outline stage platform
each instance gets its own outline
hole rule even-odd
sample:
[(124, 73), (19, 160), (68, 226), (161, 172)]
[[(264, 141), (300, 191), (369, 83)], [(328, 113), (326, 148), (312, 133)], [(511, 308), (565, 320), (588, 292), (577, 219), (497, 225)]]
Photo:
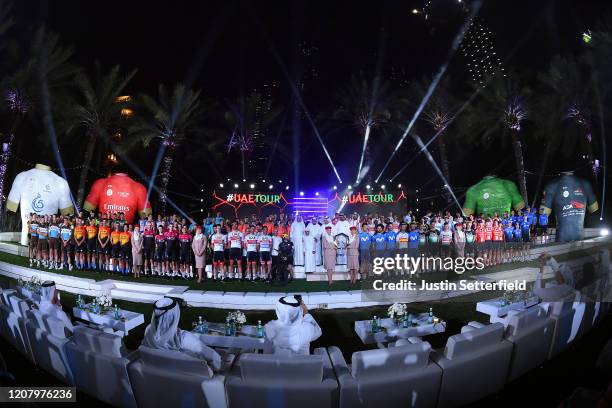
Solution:
[[(35, 274), (42, 280), (54, 280), (60, 290), (88, 296), (95, 296), (109, 292), (113, 298), (142, 303), (152, 303), (164, 296), (171, 296), (184, 299), (188, 306), (230, 309), (255, 310), (274, 310), (277, 298), (290, 294), (282, 287), (266, 286), (264, 290), (252, 291), (242, 289), (232, 290), (232, 284), (212, 283), (214, 290), (201, 290), (190, 281), (163, 281), (155, 284), (120, 279), (104, 278), (107, 275), (87, 274), (96, 278), (78, 277), (78, 272), (48, 271), (21, 266), (11, 262), (0, 261), (0, 274), (10, 278), (28, 280)], [(360, 289), (336, 290), (333, 285), (330, 290), (311, 291), (308, 287), (323, 288), (322, 282), (312, 282), (313, 278), (307, 281), (303, 280), (300, 287), (306, 289), (299, 291), (309, 308), (330, 309), (365, 307), (389, 304), (398, 301), (405, 303), (434, 301), (473, 293), (478, 291), (424, 291), (398, 292), (397, 298), (389, 296), (382, 300), (374, 301)], [(594, 260), (593, 254), (584, 255), (583, 251), (592, 252), (601, 247), (612, 247), (612, 239), (608, 237), (596, 237), (573, 243), (557, 244), (536, 248), (532, 251), (535, 257), (545, 251), (554, 255), (575, 253), (577, 256), (566, 262), (578, 271), (583, 264)], [(528, 264), (514, 263), (502, 269), (497, 268), (494, 272), (462, 277), (462, 279), (472, 280), (476, 279), (493, 282), (504, 280), (524, 279), (530, 282), (534, 281), (538, 270), (533, 262)], [(26, 248), (12, 242), (0, 242), (0, 251), (12, 255), (21, 255)], [(319, 280), (326, 278), (324, 273), (311, 274)], [(551, 270), (545, 272), (544, 279), (552, 278)], [(344, 287), (350, 287), (345, 283), (337, 282)]]

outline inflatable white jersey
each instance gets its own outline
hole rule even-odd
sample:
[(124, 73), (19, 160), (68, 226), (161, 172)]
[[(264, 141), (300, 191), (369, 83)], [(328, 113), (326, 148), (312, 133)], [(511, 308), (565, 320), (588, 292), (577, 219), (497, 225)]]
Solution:
[(57, 214), (58, 210), (63, 214), (72, 214), (74, 209), (69, 188), (67, 181), (53, 172), (48, 166), (37, 164), (35, 168), (19, 173), (16, 177), (14, 181), (7, 200), (7, 209), (16, 213), (18, 206), (21, 206), (22, 229), (21, 242), (23, 245), (27, 244), (28, 217), (30, 213), (35, 213), (39, 215), (44, 215)]

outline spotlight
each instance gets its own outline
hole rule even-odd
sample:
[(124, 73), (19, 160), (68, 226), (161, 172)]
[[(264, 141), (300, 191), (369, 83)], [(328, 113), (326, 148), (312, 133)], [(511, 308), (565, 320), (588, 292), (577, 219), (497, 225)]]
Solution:
[(337, 186), (333, 186), (333, 190), (337, 190)]
[(239, 185), (235, 183), (234, 186), (234, 188), (238, 188), (239, 186)]
[(280, 183), (282, 183), (282, 180), (277, 181)]
[(201, 212), (205, 211), (201, 208), (200, 211)]
[(412, 10), (412, 14), (415, 15), (419, 14), (419, 10), (415, 8), (415, 9)]
[(261, 181), (264, 183), (267, 181), (264, 179)]
[(401, 188), (402, 186), (401, 182), (400, 184), (397, 185), (398, 188)]
[(609, 235), (609, 229), (607, 228), (601, 228), (600, 233), (601, 236), (605, 236), (604, 237)]
[(319, 192), (315, 192), (315, 196), (319, 196)]
[(227, 181), (230, 181), (230, 178), (228, 178)]
[(201, 192), (204, 192), (204, 189), (201, 189)]
[(243, 179), (243, 182), (246, 182), (246, 179)]
[(250, 184), (250, 188), (253, 189), (255, 188), (255, 185), (254, 184)]
[(289, 186), (286, 186), (285, 189), (288, 190), (289, 190)]
[(203, 198), (201, 198), (200, 201), (203, 202)]
[(384, 185), (385, 184), (381, 185), (381, 189), (385, 189), (387, 187)]
[(221, 182), (219, 185), (220, 188), (223, 188), (224, 186), (223, 182), (222, 184)]
[(367, 184), (369, 185), (366, 185), (366, 189), (369, 189), (367, 190), (371, 189), (371, 185)]
[(270, 191), (272, 188), (273, 190), (273, 186), (271, 183), (269, 186)]
[(302, 196), (304, 196), (304, 192), (302, 191), (300, 191), (299, 195)]
[(350, 185), (348, 185), (348, 189), (351, 190), (352, 188), (352, 186)]

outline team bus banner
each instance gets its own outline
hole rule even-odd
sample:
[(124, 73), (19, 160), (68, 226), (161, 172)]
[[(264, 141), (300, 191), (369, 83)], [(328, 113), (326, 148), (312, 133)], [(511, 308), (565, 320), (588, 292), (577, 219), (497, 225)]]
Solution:
[(228, 191), (216, 191), (212, 194), (213, 200), (212, 211), (219, 212), (225, 217), (238, 218), (250, 217), (252, 215), (264, 216), (281, 213), (299, 213), (306, 217), (313, 216), (331, 216), (337, 212), (348, 213), (356, 212), (361, 214), (379, 212), (385, 214), (389, 212), (402, 213), (407, 210), (407, 198), (404, 191), (381, 191), (377, 192), (367, 191), (352, 191), (344, 192), (332, 191), (328, 196), (322, 195), (306, 195), (295, 197), (293, 193), (283, 192), (262, 192), (226, 190)]

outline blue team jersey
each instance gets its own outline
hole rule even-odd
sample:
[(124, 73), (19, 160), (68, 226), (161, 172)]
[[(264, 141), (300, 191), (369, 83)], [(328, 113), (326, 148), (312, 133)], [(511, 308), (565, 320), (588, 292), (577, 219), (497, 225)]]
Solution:
[(520, 226), (521, 230), (526, 231), (528, 231), (530, 228), (531, 224), (529, 220), (524, 220), (520, 222)]
[(522, 236), (522, 232), (521, 229), (514, 229), (514, 234), (515, 240), (520, 241)]
[(547, 226), (548, 222), (548, 215), (546, 214), (540, 214), (538, 220), (539, 224), (542, 226)]
[(60, 228), (56, 225), (51, 225), (49, 228), (49, 237), (54, 239), (59, 237)]
[(419, 243), (420, 235), (421, 234), (417, 231), (412, 231), (408, 233), (409, 244), (409, 248), (417, 248)]
[(359, 247), (361, 250), (365, 250), (370, 248), (372, 240), (370, 239), (372, 238), (368, 232), (360, 232), (359, 235)]
[(371, 238), (371, 239), (374, 244), (374, 248), (378, 250), (382, 250), (386, 249), (386, 234), (384, 233), (375, 233)]
[(505, 218), (504, 217), (501, 221), (502, 226), (505, 226), (503, 227), (507, 226), (510, 221), (509, 219)]
[(529, 221), (531, 225), (535, 225), (537, 220), (537, 218), (536, 214), (532, 212), (528, 214), (528, 221)]
[(67, 226), (63, 226), (61, 229), (61, 238), (65, 241), (69, 240), (71, 237), (72, 232), (70, 228)]
[(504, 228), (505, 238), (507, 242), (509, 242), (513, 241), (514, 233), (514, 228), (510, 225), (509, 225)]
[(393, 231), (388, 231), (387, 233), (386, 231), (387, 248), (389, 249), (393, 249), (397, 248), (396, 239), (397, 233)]

